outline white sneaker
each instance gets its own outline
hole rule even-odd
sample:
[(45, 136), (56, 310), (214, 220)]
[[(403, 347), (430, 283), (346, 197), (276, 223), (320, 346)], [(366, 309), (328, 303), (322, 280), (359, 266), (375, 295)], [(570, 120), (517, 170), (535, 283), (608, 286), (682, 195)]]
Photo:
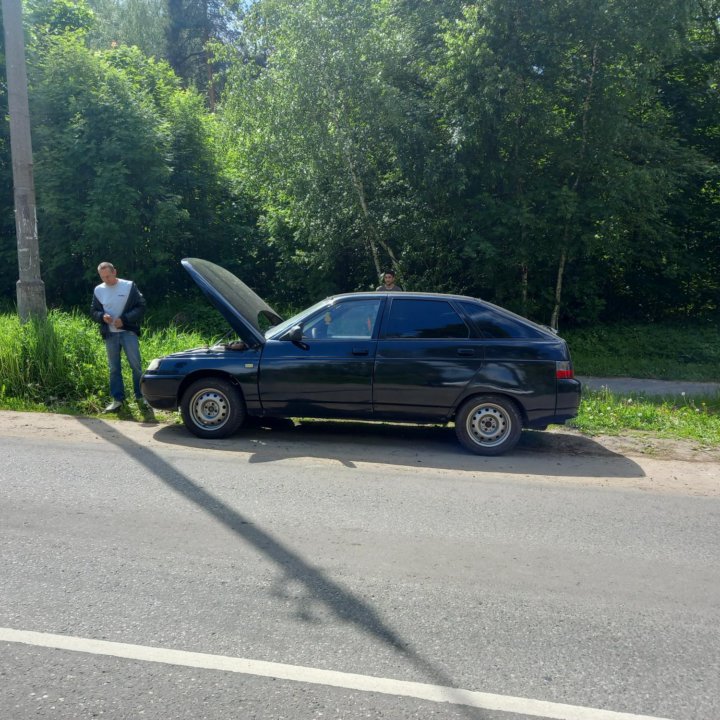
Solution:
[(122, 406), (123, 402), (116, 399), (109, 403), (104, 410), (105, 413), (115, 412)]

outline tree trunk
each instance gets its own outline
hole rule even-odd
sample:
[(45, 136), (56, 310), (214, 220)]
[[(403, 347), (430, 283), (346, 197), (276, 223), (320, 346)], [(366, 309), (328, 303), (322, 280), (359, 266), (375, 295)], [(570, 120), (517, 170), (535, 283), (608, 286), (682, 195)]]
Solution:
[(522, 314), (527, 317), (528, 311), (528, 267), (526, 261), (521, 264), (521, 300)]
[(557, 273), (554, 298), (554, 304), (550, 322), (551, 328), (556, 331), (558, 330), (558, 325), (560, 308), (561, 304), (562, 288), (564, 273), (567, 257), (566, 245), (562, 247)]
[(380, 264), (377, 249), (378, 243), (391, 259), (393, 269), (399, 276), (403, 273), (392, 249), (378, 234), (369, 212), (363, 183), (355, 171), (354, 165), (348, 152), (346, 155), (353, 184), (357, 194), (359, 204), (369, 232), (368, 241), (372, 250), (373, 258), (378, 276), (383, 272), (383, 268)]
[(216, 106), (216, 96), (214, 82), (214, 75), (213, 68), (210, 56), (208, 52), (208, 45), (210, 41), (210, 23), (208, 5), (207, 0), (203, 4), (203, 12), (204, 10), (203, 21), (204, 21), (202, 34), (203, 38), (203, 53), (202, 57), (205, 64), (207, 83), (207, 89), (206, 93), (208, 106), (211, 112), (215, 112)]
[[(571, 188), (573, 195), (577, 193), (583, 168), (582, 164), (587, 151), (588, 139), (588, 118), (590, 112), (594, 81), (599, 66), (598, 45), (594, 44), (592, 52), (591, 70), (588, 80), (588, 88), (583, 103), (582, 126), (582, 139), (578, 161), (577, 172)], [(550, 326), (557, 331), (562, 294), (562, 287), (565, 268), (567, 261), (570, 236), (570, 228), (573, 214), (571, 210), (565, 218), (565, 228), (563, 234), (563, 239), (556, 280), (553, 311), (552, 312)]]
[[(341, 148), (346, 161), (352, 182), (364, 220), (368, 229), (367, 241), (370, 249), (378, 278), (385, 268), (381, 265), (378, 252), (379, 244), (391, 260), (393, 270), (399, 275), (402, 275), (402, 269), (391, 247), (380, 236), (370, 215), (363, 183), (357, 172), (350, 147), (352, 141), (346, 137)], [(344, 127), (345, 123), (341, 122), (341, 111), (337, 110), (332, 115), (334, 120), (338, 127)], [(335, 100), (335, 94), (328, 88), (328, 94)]]
[(169, 19), (166, 31), (166, 59), (177, 76), (181, 78), (185, 79), (185, 75), (182, 57), (184, 54), (180, 47), (181, 30), (183, 23), (183, 7), (182, 0), (168, 0), (168, 13)]

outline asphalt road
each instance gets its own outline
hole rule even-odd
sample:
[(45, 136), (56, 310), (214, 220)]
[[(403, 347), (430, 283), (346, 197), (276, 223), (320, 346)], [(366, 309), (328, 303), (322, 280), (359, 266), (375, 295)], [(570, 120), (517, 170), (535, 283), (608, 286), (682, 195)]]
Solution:
[(578, 377), (584, 388), (595, 390), (607, 389), (616, 394), (629, 394), (666, 397), (691, 396), (707, 396), (712, 397), (720, 394), (720, 382), (673, 381), (624, 377)]
[(509, 457), (487, 460), (466, 455), (444, 430), (315, 427), (290, 431), (258, 429), (221, 443), (192, 440), (182, 428), (0, 412), (0, 718), (289, 719), (432, 718), (626, 720), (640, 716), (678, 720), (720, 719), (720, 499), (718, 465), (636, 458), (605, 452), (577, 454), (523, 444)]

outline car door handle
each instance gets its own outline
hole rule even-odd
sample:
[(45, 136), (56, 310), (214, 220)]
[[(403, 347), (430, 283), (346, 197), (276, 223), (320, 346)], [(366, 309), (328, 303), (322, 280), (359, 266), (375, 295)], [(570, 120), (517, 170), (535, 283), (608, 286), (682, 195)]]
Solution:
[(356, 356), (366, 356), (369, 354), (369, 350), (366, 348), (353, 348), (352, 350), (352, 354)]
[(457, 354), (461, 356), (471, 356), (475, 355), (475, 350), (471, 348), (458, 348), (457, 350)]

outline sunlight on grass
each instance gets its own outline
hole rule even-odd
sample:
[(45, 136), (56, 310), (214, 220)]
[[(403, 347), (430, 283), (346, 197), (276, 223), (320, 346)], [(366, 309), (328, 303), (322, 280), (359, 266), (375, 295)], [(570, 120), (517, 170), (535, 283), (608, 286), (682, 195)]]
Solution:
[(604, 389), (599, 391), (585, 391), (579, 416), (572, 422), (572, 426), (589, 434), (617, 434), (632, 430), (653, 432), (661, 436), (692, 440), (707, 445), (720, 445), (720, 398), (691, 398), (683, 395), (674, 399), (637, 396), (618, 396)]
[[(34, 321), (22, 324), (15, 314), (0, 314), (0, 409), (22, 411), (52, 411), (70, 414), (96, 414), (102, 411), (109, 399), (108, 370), (105, 348), (96, 324), (88, 317), (77, 312), (68, 313), (52, 310), (45, 321)], [(204, 344), (200, 333), (180, 332), (175, 326), (162, 330), (145, 334), (141, 339), (141, 351), (146, 365), (153, 357)], [(126, 388), (132, 388), (131, 376), (127, 363), (123, 362)]]

